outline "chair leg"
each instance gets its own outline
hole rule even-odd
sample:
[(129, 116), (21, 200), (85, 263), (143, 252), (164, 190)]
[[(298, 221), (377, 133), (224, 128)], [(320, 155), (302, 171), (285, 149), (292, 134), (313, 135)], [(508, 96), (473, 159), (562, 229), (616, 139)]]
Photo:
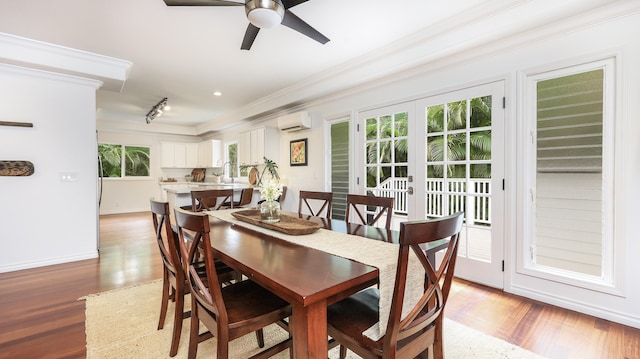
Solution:
[(169, 298), (169, 286), (168, 274), (165, 268), (163, 271), (163, 284), (162, 291), (161, 308), (158, 325), (157, 330), (163, 329), (166, 316)]
[(443, 348), (443, 315), (441, 314), (436, 321), (435, 326), (436, 324), (434, 335), (434, 342), (432, 346), (432, 355), (428, 356), (431, 358), (441, 359), (444, 357)]
[(176, 288), (175, 294), (174, 319), (173, 332), (172, 339), (171, 343), (170, 356), (173, 357), (177, 354), (180, 340), (184, 315), (184, 287), (181, 291)]
[(264, 343), (264, 338), (263, 329), (260, 329), (255, 332), (259, 348), (263, 348), (265, 344)]
[[(229, 359), (229, 339), (228, 332), (226, 331), (220, 331), (218, 332), (217, 341), (217, 359)], [(235, 358), (230, 358), (233, 359)]]
[(346, 357), (347, 348), (343, 345), (340, 345), (340, 351), (339, 358), (341, 359), (345, 359)]
[(198, 310), (196, 301), (193, 295), (190, 297), (192, 298), (191, 302), (192, 306), (191, 311), (191, 316), (190, 333), (188, 353), (188, 359), (195, 359), (197, 352), (197, 348), (199, 341), (199, 325)]

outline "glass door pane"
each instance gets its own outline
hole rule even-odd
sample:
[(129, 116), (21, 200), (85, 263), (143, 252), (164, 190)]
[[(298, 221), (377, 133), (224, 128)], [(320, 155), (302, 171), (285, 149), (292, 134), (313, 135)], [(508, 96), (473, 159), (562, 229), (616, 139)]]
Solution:
[(422, 135), (415, 140), (422, 152), (415, 156), (422, 159), (417, 165), (424, 167), (424, 177), (415, 183), (416, 192), (424, 195), (414, 196), (419, 218), (436, 218), (459, 212), (465, 212), (465, 224), (461, 233), (456, 274), (460, 277), (499, 288), (503, 287), (502, 260), (504, 256), (502, 215), (504, 208), (502, 182), (504, 178), (504, 141), (503, 134), (504, 112), (502, 104), (504, 86), (501, 82), (476, 87), (436, 96), (418, 101), (416, 106), (423, 126)]

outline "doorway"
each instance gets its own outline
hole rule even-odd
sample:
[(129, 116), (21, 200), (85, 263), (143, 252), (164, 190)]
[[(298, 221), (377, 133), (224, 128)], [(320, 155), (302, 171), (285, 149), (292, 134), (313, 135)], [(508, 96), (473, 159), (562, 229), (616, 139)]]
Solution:
[(454, 91), (418, 100), (361, 112), (357, 123), (358, 137), (362, 144), (358, 160), (363, 171), (357, 178), (358, 192), (395, 198), (392, 227), (397, 230), (401, 221), (441, 217), (461, 211), (465, 212), (465, 224), (462, 231), (455, 276), (498, 288), (503, 288), (504, 219), (504, 82), (500, 81)]

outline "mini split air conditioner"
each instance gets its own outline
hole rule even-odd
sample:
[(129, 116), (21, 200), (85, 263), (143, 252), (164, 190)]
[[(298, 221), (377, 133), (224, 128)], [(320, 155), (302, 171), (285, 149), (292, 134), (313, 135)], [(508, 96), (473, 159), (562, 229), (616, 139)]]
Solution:
[(288, 132), (311, 128), (311, 114), (308, 112), (299, 112), (279, 117), (277, 123), (278, 121), (278, 128), (282, 131)]

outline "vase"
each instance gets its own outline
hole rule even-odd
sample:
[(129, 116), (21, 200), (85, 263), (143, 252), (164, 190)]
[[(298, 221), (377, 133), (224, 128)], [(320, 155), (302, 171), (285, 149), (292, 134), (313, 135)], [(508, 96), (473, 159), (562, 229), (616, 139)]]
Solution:
[(260, 205), (260, 209), (261, 219), (264, 222), (271, 223), (275, 223), (280, 221), (280, 202), (272, 200), (267, 200)]

